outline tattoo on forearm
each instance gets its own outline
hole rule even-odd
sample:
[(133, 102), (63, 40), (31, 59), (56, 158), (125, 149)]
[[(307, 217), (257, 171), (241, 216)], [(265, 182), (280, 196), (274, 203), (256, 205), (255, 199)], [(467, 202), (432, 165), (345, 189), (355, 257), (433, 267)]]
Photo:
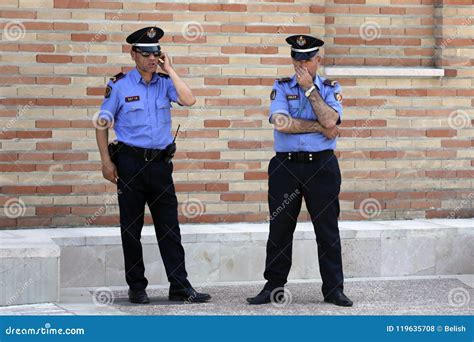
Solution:
[(272, 122), (277, 130), (284, 133), (296, 134), (307, 133), (312, 133), (321, 132), (325, 129), (318, 121), (312, 120), (296, 119), (284, 114), (274, 114), (272, 118)]
[(308, 99), (312, 106), (314, 113), (317, 113), (318, 120), (324, 128), (325, 127), (330, 126), (337, 121), (339, 117), (338, 113), (323, 100), (319, 92), (316, 88), (315, 90), (313, 90)]

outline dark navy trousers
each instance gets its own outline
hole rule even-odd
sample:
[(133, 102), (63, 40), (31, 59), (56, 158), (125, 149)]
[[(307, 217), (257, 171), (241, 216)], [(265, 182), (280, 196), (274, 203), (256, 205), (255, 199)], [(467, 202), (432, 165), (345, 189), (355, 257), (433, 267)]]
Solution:
[(145, 203), (149, 208), (152, 216), (160, 252), (171, 288), (177, 289), (190, 287), (185, 266), (185, 255), (181, 240), (180, 229), (178, 219), (178, 204), (172, 177), (173, 164), (162, 161), (145, 161), (142, 157), (119, 152), (115, 161), (118, 171), (119, 178), (117, 186), (120, 215), (121, 236), (125, 263), (126, 280), (131, 290), (141, 290), (147, 287), (148, 281), (145, 276), (145, 269), (141, 241), (141, 234), (144, 223), (144, 217)]
[(338, 195), (340, 191), (341, 177), (338, 160), (331, 150), (319, 157), (314, 157), (312, 162), (297, 162), (289, 160), (279, 154), (272, 158), (269, 164), (268, 171), (269, 178), (268, 185), (268, 199), (270, 214), (270, 228), (264, 277), (267, 281), (265, 288), (271, 290), (285, 285), (292, 263), (292, 249), (293, 237), (301, 207), (303, 197), (315, 231), (319, 261), (319, 266), (323, 284), (322, 291), (325, 297), (329, 295), (336, 289), (343, 289), (343, 274), (340, 239), (338, 225), (338, 218), (340, 211)]

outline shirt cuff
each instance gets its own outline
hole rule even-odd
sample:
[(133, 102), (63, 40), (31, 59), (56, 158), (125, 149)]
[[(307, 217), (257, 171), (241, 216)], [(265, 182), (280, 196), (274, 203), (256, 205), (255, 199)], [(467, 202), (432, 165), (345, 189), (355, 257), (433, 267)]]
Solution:
[(271, 120), (273, 115), (278, 114), (283, 114), (289, 116), (290, 116), (289, 112), (282, 110), (278, 110), (270, 114), (269, 118), (269, 122), (272, 123)]

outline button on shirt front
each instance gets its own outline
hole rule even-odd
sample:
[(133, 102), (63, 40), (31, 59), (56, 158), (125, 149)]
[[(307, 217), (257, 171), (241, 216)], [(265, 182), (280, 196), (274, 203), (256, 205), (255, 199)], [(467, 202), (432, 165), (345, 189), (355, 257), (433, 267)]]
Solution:
[(110, 121), (113, 117), (114, 123), (114, 128), (118, 141), (133, 146), (144, 148), (163, 149), (173, 141), (171, 130), (171, 102), (177, 103), (178, 95), (172, 81), (169, 77), (154, 73), (149, 85), (145, 83), (140, 73), (135, 68), (115, 82), (110, 81), (107, 86), (111, 88), (109, 97), (104, 99), (98, 118)]

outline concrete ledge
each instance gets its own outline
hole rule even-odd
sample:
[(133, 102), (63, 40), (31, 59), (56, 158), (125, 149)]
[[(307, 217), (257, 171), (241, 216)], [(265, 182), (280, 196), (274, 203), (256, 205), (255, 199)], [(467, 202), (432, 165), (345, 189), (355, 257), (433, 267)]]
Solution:
[(445, 75), (444, 69), (434, 68), (406, 68), (384, 67), (327, 67), (323, 69), (326, 76), (344, 76), (365, 77), (363, 76), (372, 77), (441, 77)]
[[(0, 284), (5, 290), (0, 297), (0, 305), (7, 305), (58, 301), (60, 288), (112, 286), (125, 286), (120, 230), (117, 226), (96, 228), (74, 228), (0, 231)], [(340, 221), (345, 277), (371, 277), (431, 275), (474, 274), (474, 219), (448, 220), (380, 221)], [(268, 224), (215, 224), (211, 225), (182, 225), (182, 239), (186, 254), (186, 261), (190, 279), (194, 283), (211, 283), (253, 281), (262, 280), (268, 231)], [(308, 222), (298, 224), (294, 237), (293, 264), (289, 279), (319, 279), (319, 267), (313, 226)], [(143, 229), (142, 239), (147, 276), (151, 285), (167, 284), (167, 279), (161, 259), (153, 227), (147, 226)]]
[(0, 305), (8, 305), (54, 301), (59, 300), (59, 270), (60, 248), (48, 235), (44, 230), (30, 231), (13, 230), (11, 231), (0, 231), (0, 287), (2, 290), (0, 293)]

